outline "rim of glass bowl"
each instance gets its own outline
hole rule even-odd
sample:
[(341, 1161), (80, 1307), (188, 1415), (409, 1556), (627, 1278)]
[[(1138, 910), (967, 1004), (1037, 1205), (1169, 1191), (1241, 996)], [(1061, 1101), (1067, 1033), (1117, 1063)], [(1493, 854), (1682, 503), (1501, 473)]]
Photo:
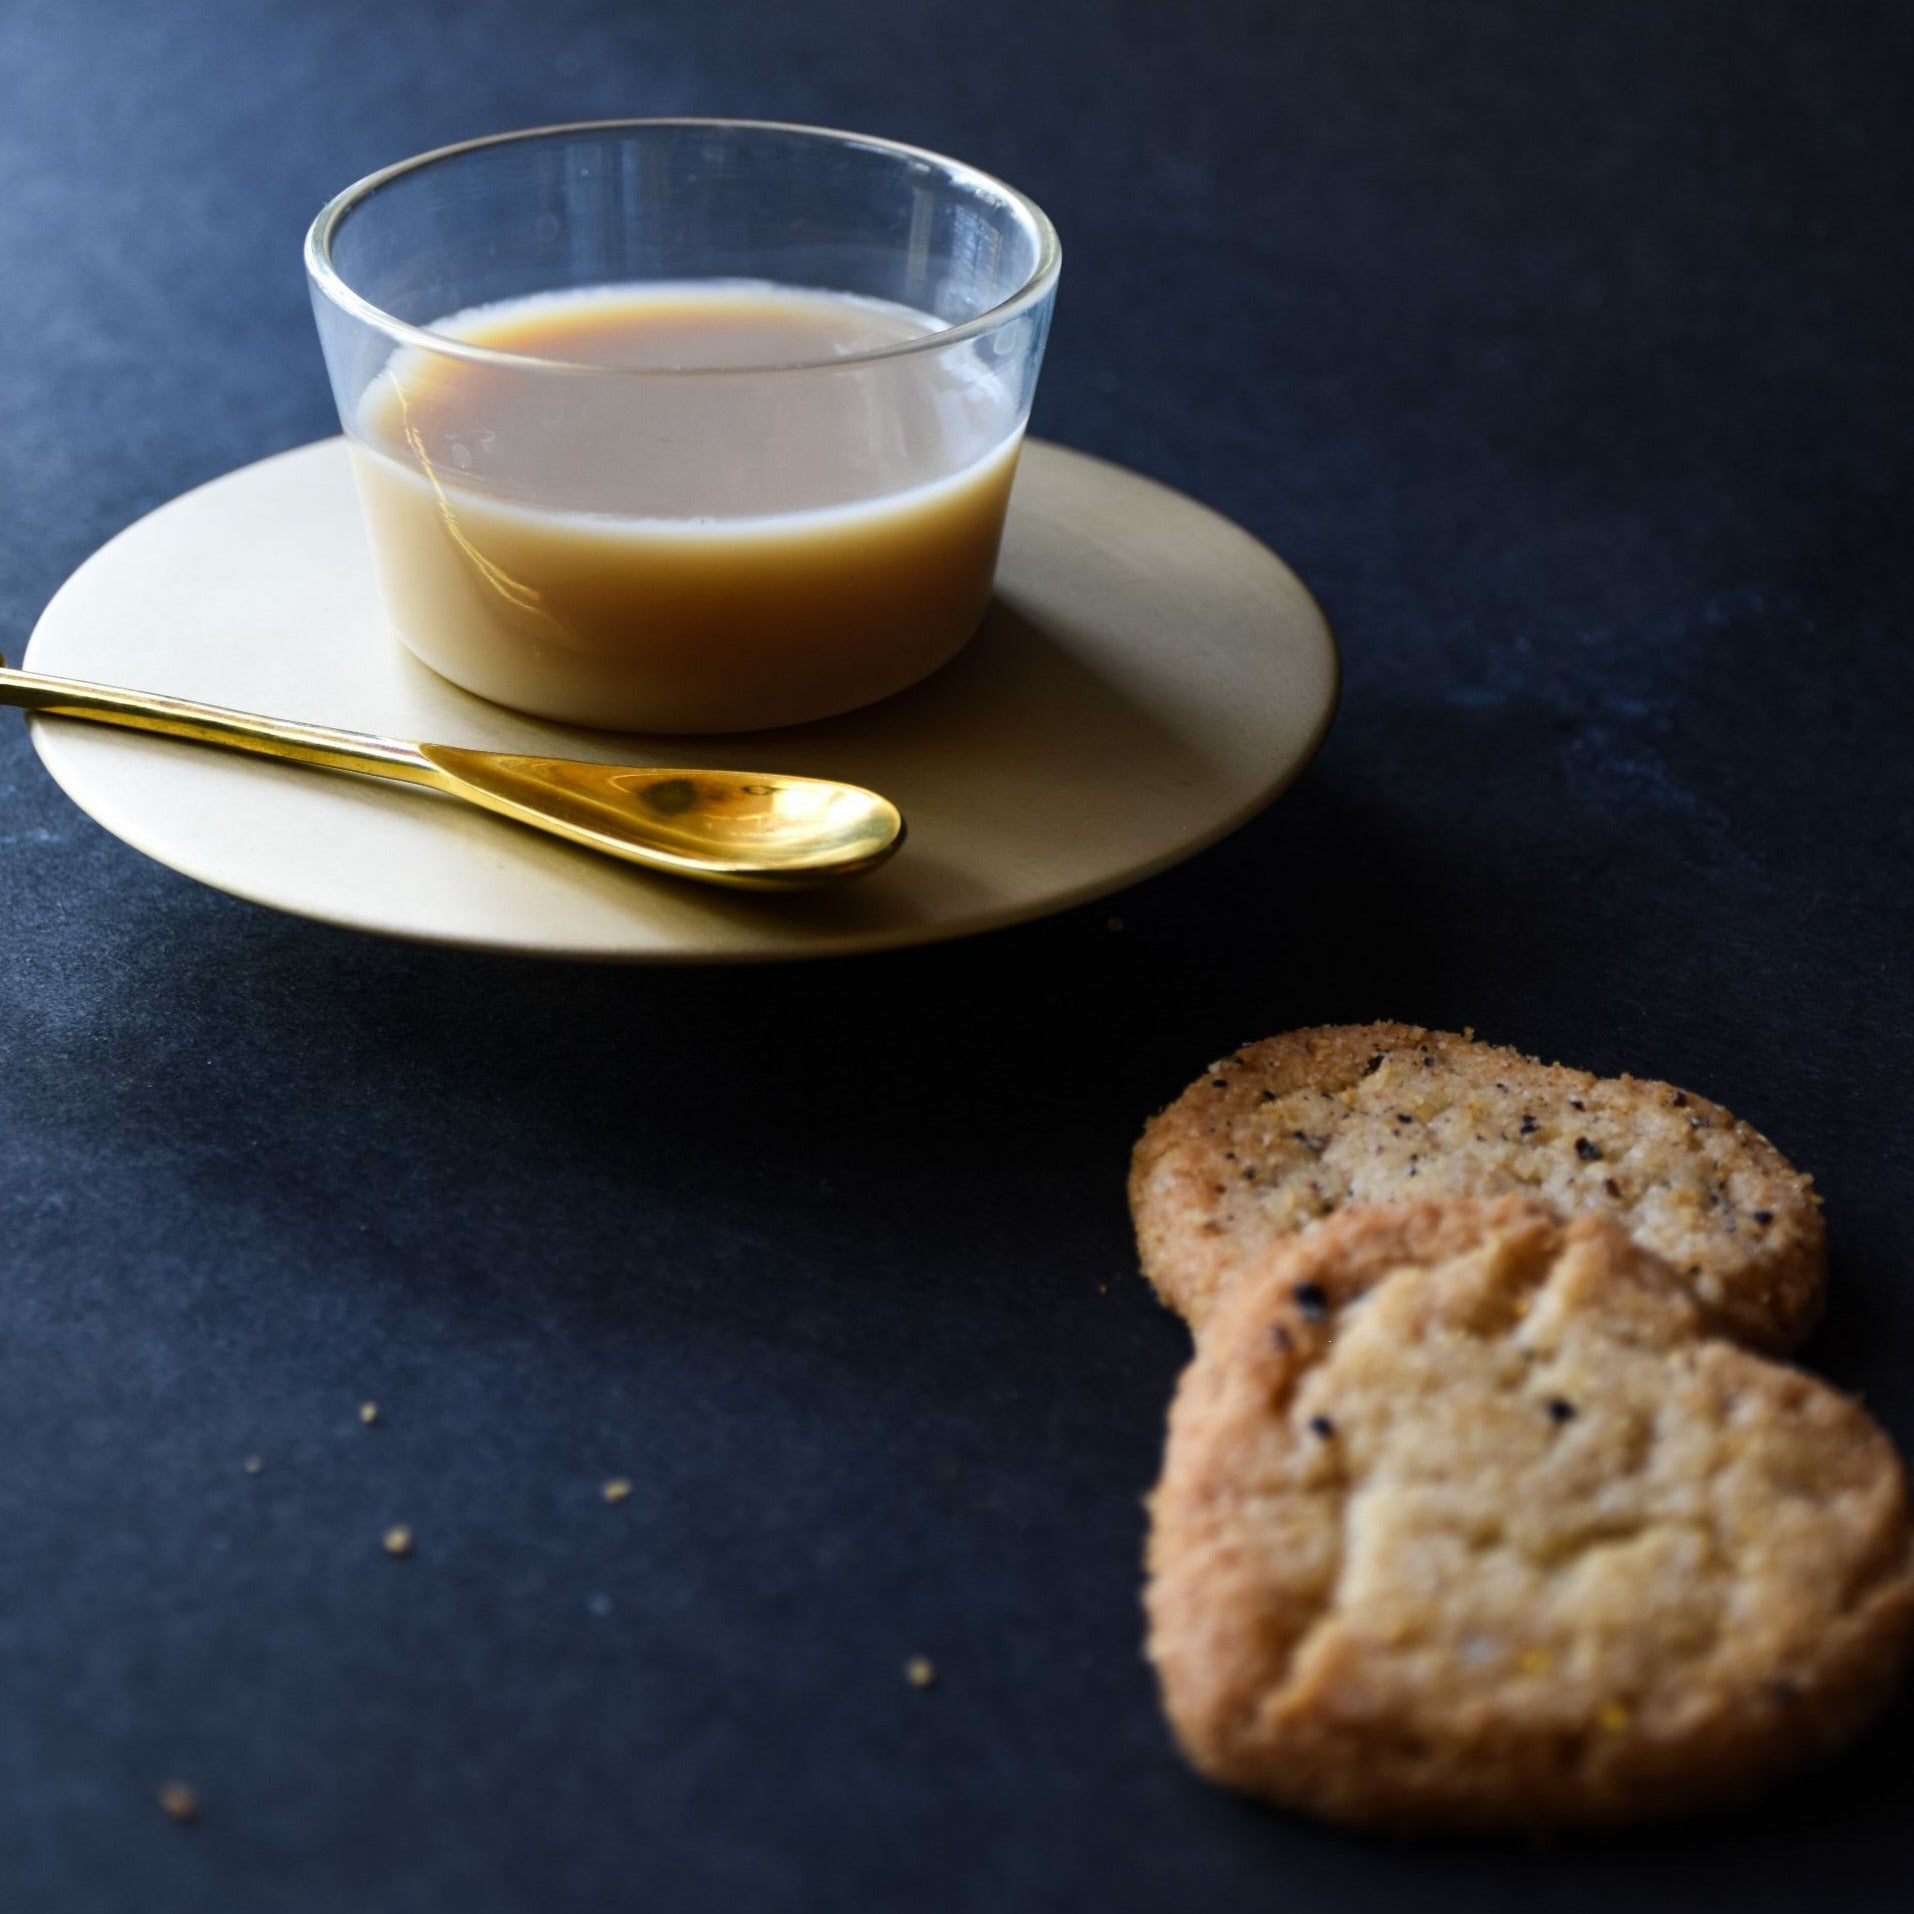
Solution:
[[(1052, 290), (1060, 270), (1061, 246), (1053, 223), (1029, 197), (996, 176), (927, 148), (833, 128), (779, 121), (688, 116), (601, 119), (521, 129), (446, 145), (387, 166), (358, 180), (330, 199), (315, 217), (305, 239), (304, 258), (311, 281), (335, 305), (401, 343), (475, 363), (634, 378), (698, 377), (834, 369), (946, 348), (990, 331), (1039, 303)], [(926, 162), (961, 184), (1007, 201), (1035, 234), (1039, 255), (1028, 277), (1009, 297), (969, 320), (919, 337), (824, 359), (710, 367), (621, 367), (521, 353), (473, 344), (392, 316), (349, 286), (333, 265), (330, 242), (344, 218), (375, 192), (400, 177), (461, 154), (493, 146), (586, 133), (673, 127), (786, 133)]]

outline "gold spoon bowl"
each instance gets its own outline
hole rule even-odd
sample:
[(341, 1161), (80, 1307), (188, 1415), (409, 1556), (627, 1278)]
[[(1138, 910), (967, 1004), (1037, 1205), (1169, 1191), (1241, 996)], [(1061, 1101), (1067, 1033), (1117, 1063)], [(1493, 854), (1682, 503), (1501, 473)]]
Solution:
[(0, 702), (40, 714), (122, 726), (317, 767), (426, 788), (613, 857), (687, 879), (746, 890), (790, 891), (869, 872), (893, 855), (905, 837), (905, 822), (895, 806), (879, 794), (849, 783), (764, 772), (626, 766), (408, 742), (288, 721), (158, 695), (9, 669), (0, 657)]

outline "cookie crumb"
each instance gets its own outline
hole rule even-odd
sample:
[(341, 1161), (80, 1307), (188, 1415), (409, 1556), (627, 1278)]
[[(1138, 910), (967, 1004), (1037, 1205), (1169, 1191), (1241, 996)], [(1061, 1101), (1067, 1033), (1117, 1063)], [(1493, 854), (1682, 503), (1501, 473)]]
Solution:
[(905, 1676), (910, 1686), (922, 1690), (932, 1686), (936, 1679), (936, 1669), (929, 1659), (921, 1655), (911, 1657), (905, 1664)]
[(601, 1496), (606, 1503), (614, 1505), (622, 1503), (628, 1499), (632, 1491), (632, 1484), (628, 1479), (619, 1477), (609, 1479), (602, 1485)]
[(188, 1824), (198, 1820), (201, 1812), (200, 1798), (196, 1790), (184, 1782), (174, 1781), (165, 1784), (158, 1790), (157, 1801), (163, 1813), (175, 1823)]
[(374, 1401), (368, 1400), (361, 1404), (358, 1412), (361, 1425), (371, 1426), (379, 1422), (381, 1413), (378, 1404)]
[(256, 1455), (246, 1457), (243, 1464), (244, 1472), (250, 1476), (257, 1476), (263, 1471), (263, 1459)]
[(1631, 1724), (1632, 1718), (1630, 1710), (1619, 1701), (1609, 1700), (1597, 1712), (1596, 1725), (1605, 1732), (1613, 1734), (1624, 1732)]
[(395, 1557), (405, 1557), (411, 1555), (414, 1549), (414, 1536), (410, 1526), (399, 1524), (387, 1528), (383, 1538), (383, 1547), (388, 1554)]

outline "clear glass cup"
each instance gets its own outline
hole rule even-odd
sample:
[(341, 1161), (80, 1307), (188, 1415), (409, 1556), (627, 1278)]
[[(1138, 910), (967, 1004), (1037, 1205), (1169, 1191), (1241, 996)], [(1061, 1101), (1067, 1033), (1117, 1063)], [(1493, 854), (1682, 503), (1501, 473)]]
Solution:
[(561, 126), (452, 146), (371, 175), (329, 202), (310, 228), (305, 254), (322, 347), (353, 461), (383, 597), (400, 637), (427, 665), (482, 697), (563, 721), (627, 730), (712, 731), (785, 725), (862, 706), (917, 682), (960, 650), (986, 611), (1009, 491), (1047, 334), (1061, 254), (1053, 227), (1031, 200), (970, 166), (917, 149), (836, 131), (750, 122), (659, 120)]

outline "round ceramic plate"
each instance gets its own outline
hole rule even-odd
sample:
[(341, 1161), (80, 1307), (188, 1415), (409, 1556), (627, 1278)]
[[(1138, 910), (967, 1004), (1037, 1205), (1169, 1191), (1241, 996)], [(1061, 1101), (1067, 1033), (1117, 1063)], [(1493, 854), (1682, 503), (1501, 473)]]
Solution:
[(272, 907), (368, 932), (523, 953), (628, 961), (749, 961), (869, 951), (956, 937), (1033, 918), (1102, 896), (1192, 855), (1252, 817), (1294, 777), (1318, 746), (1333, 712), (1339, 674), (1332, 636), (1307, 590), (1271, 551), (1218, 514), (1131, 472), (1042, 442), (1028, 445), (1017, 481), (992, 614), (964, 654), (921, 686), (855, 715), (776, 732), (691, 740), (575, 730), (520, 715), (464, 693), (416, 662), (391, 636), (379, 605), (343, 443), (335, 438), (271, 458), (197, 489), (140, 520), (88, 560), (51, 602), (29, 642), (29, 668), (388, 736), (602, 761), (734, 767), (846, 778), (886, 792), (906, 814), (909, 840), (889, 865), (839, 887), (780, 897), (724, 892), (646, 873), (429, 794), (64, 719), (32, 720), (39, 755), (70, 796), (109, 830), (148, 855), (213, 886)]

